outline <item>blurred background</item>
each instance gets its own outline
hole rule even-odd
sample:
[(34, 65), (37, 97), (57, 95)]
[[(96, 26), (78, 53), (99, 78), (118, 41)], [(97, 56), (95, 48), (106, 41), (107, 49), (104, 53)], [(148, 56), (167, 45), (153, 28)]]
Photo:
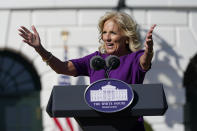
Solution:
[[(46, 106), (51, 92), (54, 85), (65, 85), (89, 84), (88, 77), (70, 77), (57, 74), (44, 63), (39, 55), (30, 47), (22, 42), (17, 30), (22, 25), (30, 29), (31, 25), (35, 25), (40, 35), (43, 46), (54, 55), (60, 59), (65, 60), (82, 57), (97, 50), (99, 45), (97, 25), (99, 19), (105, 12), (114, 10), (127, 12), (138, 24), (138, 27), (141, 38), (143, 44), (147, 31), (152, 24), (158, 24), (153, 34), (154, 42), (154, 49), (155, 55), (153, 59), (152, 68), (147, 74), (144, 83), (162, 83), (166, 94), (169, 108), (164, 116), (144, 116), (145, 120), (154, 131), (193, 131), (197, 130), (197, 117), (195, 101), (197, 100), (196, 78), (197, 66), (197, 58), (194, 57), (197, 52), (197, 15), (197, 1), (195, 0), (96, 0), (0, 0), (0, 118), (0, 131), (79, 131), (81, 130), (73, 118), (68, 118), (54, 119), (50, 118), (46, 112)], [(191, 64), (191, 68), (187, 67)]]

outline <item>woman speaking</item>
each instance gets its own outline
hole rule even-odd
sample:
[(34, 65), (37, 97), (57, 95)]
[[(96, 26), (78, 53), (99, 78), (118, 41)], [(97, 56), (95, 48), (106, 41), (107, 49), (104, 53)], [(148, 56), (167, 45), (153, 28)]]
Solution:
[[(91, 68), (90, 63), (91, 58), (95, 56), (99, 56), (105, 59), (110, 55), (114, 55), (120, 58), (120, 66), (117, 68), (109, 72), (109, 78), (113, 78), (116, 79), (121, 80), (129, 84), (142, 84), (146, 73), (151, 67), (151, 62), (153, 55), (153, 44), (152, 33), (156, 25), (153, 25), (147, 33), (144, 45), (146, 49), (142, 50), (142, 46), (139, 41), (137, 33), (137, 25), (131, 17), (125, 13), (119, 12), (108, 12), (100, 18), (98, 26), (100, 36), (99, 37), (99, 41), (101, 44), (99, 50), (84, 57), (67, 61), (61, 61), (43, 47), (41, 43), (39, 35), (34, 26), (32, 26), (33, 33), (23, 26), (19, 30), (19, 36), (23, 37), (23, 41), (34, 48), (42, 58), (55, 72), (59, 74), (63, 74), (73, 76), (89, 76), (90, 80), (90, 84), (98, 80), (105, 78), (105, 70), (103, 69), (99, 70), (95, 70)], [(143, 117), (138, 117), (134, 122), (132, 118), (131, 122), (127, 119), (126, 123), (130, 123), (130, 127), (131, 131), (144, 131)], [(123, 117), (121, 121), (125, 121)]]

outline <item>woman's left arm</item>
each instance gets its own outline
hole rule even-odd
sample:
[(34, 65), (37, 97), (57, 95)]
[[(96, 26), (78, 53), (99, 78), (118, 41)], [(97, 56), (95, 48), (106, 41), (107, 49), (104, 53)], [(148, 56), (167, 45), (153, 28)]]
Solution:
[(147, 34), (146, 36), (145, 45), (145, 49), (144, 53), (140, 58), (140, 66), (141, 66), (143, 70), (148, 70), (150, 68), (151, 60), (152, 62), (153, 52), (154, 54), (153, 49), (153, 44), (152, 35), (153, 31), (156, 26), (156, 24), (154, 24), (150, 29)]

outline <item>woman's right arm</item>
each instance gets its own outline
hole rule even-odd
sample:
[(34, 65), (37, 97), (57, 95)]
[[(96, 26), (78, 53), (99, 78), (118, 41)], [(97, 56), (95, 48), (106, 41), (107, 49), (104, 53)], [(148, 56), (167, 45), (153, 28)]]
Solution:
[(46, 61), (49, 66), (57, 73), (59, 74), (63, 74), (72, 76), (76, 76), (77, 75), (77, 71), (73, 63), (70, 61), (63, 62), (59, 60), (59, 59), (54, 56), (43, 47), (40, 41), (40, 38), (38, 33), (35, 27), (33, 25), (32, 27), (33, 33), (23, 26), (22, 25), (20, 29), (18, 29), (20, 33), (19, 34), (22, 38), (23, 36), (23, 42), (27, 43), (29, 45), (35, 49), (38, 54), (42, 57), (43, 61)]

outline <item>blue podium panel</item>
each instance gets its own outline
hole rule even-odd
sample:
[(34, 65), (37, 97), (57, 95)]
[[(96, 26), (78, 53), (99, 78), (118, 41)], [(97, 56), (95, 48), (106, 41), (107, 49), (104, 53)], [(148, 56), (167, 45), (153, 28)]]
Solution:
[(96, 111), (87, 105), (84, 99), (84, 93), (87, 87), (87, 85), (79, 85), (59, 86), (54, 86), (47, 106), (47, 113), (52, 117), (106, 117), (114, 116), (123, 117), (128, 117), (133, 116), (131, 117), (140, 116), (148, 116), (163, 115), (166, 111), (168, 107), (165, 95), (162, 84), (134, 84), (129, 86), (132, 88), (134, 92), (134, 99), (130, 106), (123, 110), (115, 113), (103, 113)]

